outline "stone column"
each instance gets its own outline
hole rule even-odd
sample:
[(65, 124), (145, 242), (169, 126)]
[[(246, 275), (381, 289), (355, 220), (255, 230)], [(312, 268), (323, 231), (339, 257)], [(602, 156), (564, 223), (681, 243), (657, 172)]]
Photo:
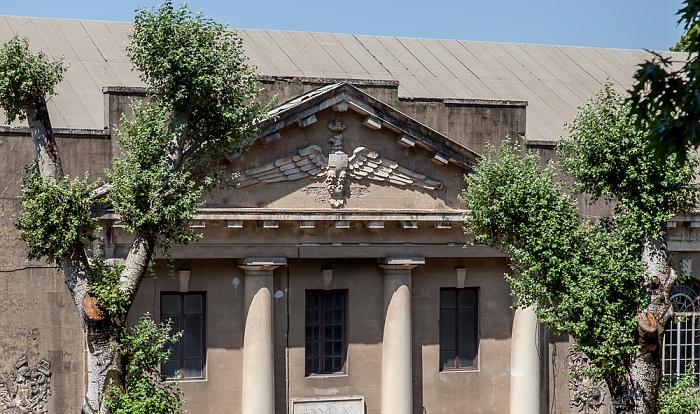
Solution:
[(417, 265), (425, 263), (423, 259), (386, 259), (380, 265), (384, 270), (384, 290), (385, 316), (383, 335), (382, 358), (382, 381), (381, 414), (412, 414), (413, 409), (412, 386), (412, 354), (411, 281), (411, 269)]
[(244, 293), (245, 303), (245, 320), (243, 354), (242, 413), (247, 414), (274, 414), (274, 352), (273, 329), (273, 271), (278, 267), (286, 264), (286, 259), (258, 259), (246, 258), (239, 267), (245, 271)]
[(539, 330), (537, 318), (534, 311), (534, 307), (523, 308), (516, 309), (512, 328), (511, 351), (511, 376), (510, 399), (510, 412), (516, 412), (526, 414), (540, 414), (540, 366), (539, 343)]

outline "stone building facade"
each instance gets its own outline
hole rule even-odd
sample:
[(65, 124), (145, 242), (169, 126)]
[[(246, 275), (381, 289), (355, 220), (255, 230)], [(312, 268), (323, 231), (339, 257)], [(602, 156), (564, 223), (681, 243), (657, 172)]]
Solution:
[[(540, 328), (531, 310), (513, 310), (509, 288), (502, 275), (509, 271), (507, 256), (483, 246), (470, 246), (461, 226), (464, 211), (458, 200), (468, 174), (487, 144), (513, 138), (550, 159), (563, 122), (610, 77), (628, 85), (632, 66), (645, 57), (641, 52), (442, 41), (242, 30), (247, 53), (265, 76), (263, 100), (276, 96), (277, 105), (245, 154), (222, 154), (221, 162), (241, 174), (235, 187), (212, 192), (191, 224), (205, 236), (196, 244), (171, 248), (173, 271), (161, 256), (141, 286), (129, 318), (135, 320), (147, 311), (157, 320), (170, 320), (185, 333), (163, 371), (181, 377), (188, 413), (508, 413), (569, 413), (584, 408), (606, 413), (604, 389), (581, 389), (568, 375), (569, 365), (586, 362), (568, 354), (569, 338), (554, 337)], [(22, 169), (34, 156), (26, 127), (19, 125), (0, 126), (0, 261), (0, 372), (51, 389), (51, 395), (37, 403), (51, 413), (78, 412), (85, 382), (82, 332), (60, 272), (41, 263), (27, 263), (12, 222), (18, 211)], [(65, 56), (71, 67), (50, 108), (67, 174), (100, 177), (117, 151), (114, 132), (131, 99), (143, 98), (144, 91), (123, 53), (127, 24), (4, 17), (0, 22), (1, 41), (16, 32), (54, 57)], [(106, 258), (124, 258), (131, 238), (111, 211), (98, 211)], [(672, 247), (689, 271), (698, 250), (694, 216), (675, 219)], [(7, 411), (17, 405), (18, 385), (0, 382), (0, 402)]]

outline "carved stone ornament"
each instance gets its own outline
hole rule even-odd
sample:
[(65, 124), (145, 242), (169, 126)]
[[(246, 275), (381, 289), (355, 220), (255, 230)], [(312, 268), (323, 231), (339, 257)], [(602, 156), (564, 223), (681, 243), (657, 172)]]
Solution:
[(342, 132), (346, 126), (337, 119), (328, 124), (328, 128), (336, 134), (328, 139), (332, 147), (327, 158), (320, 146), (314, 145), (299, 149), (294, 153), (259, 167), (248, 169), (235, 181), (235, 185), (240, 188), (259, 183), (264, 184), (285, 181), (292, 181), (304, 178), (324, 179), (331, 206), (338, 207), (344, 204), (349, 193), (347, 179), (361, 180), (365, 179), (393, 184), (399, 186), (411, 186), (428, 190), (438, 190), (444, 185), (440, 182), (430, 179), (424, 175), (401, 166), (395, 161), (380, 156), (377, 152), (364, 147), (355, 148), (350, 157), (344, 150)]
[(570, 403), (571, 407), (578, 407), (579, 412), (583, 411), (586, 413), (598, 411), (604, 404), (606, 392), (605, 387), (601, 379), (592, 378), (583, 374), (592, 367), (590, 360), (584, 353), (576, 351), (571, 347), (567, 356), (569, 371), (569, 387), (571, 395), (571, 399)]
[(50, 388), (51, 370), (49, 362), (42, 359), (38, 364), (35, 370), (30, 370), (26, 356), (23, 356), (15, 365), (15, 372), (4, 372), (0, 378), (0, 404), (4, 409), (3, 414), (43, 414), (49, 412), (44, 406), (48, 397), (51, 393)]

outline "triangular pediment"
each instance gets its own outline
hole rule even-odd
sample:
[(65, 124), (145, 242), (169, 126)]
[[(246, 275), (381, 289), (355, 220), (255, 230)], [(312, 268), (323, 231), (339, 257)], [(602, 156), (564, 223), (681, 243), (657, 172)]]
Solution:
[(239, 174), (229, 199), (217, 205), (259, 211), (297, 211), (324, 210), (366, 212), (394, 211), (414, 212), (418, 215), (461, 211), (458, 196), (463, 187), (463, 176), (476, 164), (477, 154), (351, 85), (342, 83), (325, 86), (270, 110), (268, 118), (261, 122), (259, 134), (246, 152), (229, 157), (232, 170)]
[(267, 118), (260, 123), (260, 129), (256, 139), (267, 143), (284, 138), (281, 130), (288, 126), (296, 124), (303, 127), (315, 122), (317, 113), (328, 108), (339, 114), (350, 111), (363, 115), (363, 123), (370, 129), (388, 129), (397, 134), (396, 142), (406, 147), (421, 146), (429, 152), (429, 156), (437, 163), (453, 163), (469, 170), (475, 165), (480, 155), (405, 114), (348, 83), (343, 82), (325, 86), (298, 97), (269, 111)]

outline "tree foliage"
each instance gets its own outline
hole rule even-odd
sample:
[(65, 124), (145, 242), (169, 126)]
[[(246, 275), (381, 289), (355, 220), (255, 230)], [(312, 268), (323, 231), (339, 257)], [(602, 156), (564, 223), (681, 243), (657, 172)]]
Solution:
[(112, 187), (109, 194), (109, 199), (122, 220), (131, 231), (138, 230), (157, 238), (158, 244), (165, 248), (172, 242), (185, 244), (196, 238), (189, 224), (190, 217), (202, 204), (202, 195), (205, 184), (195, 180), (190, 170), (182, 168), (173, 170), (169, 160), (171, 144), (178, 131), (168, 132), (165, 109), (157, 105), (136, 102), (132, 103), (133, 119), (123, 119), (123, 129), (118, 132), (120, 146), (123, 151), (122, 157), (114, 159), (112, 169), (106, 174)]
[(182, 335), (178, 333), (170, 335), (171, 328), (166, 324), (156, 325), (146, 313), (136, 325), (127, 329), (120, 334), (118, 347), (121, 354), (126, 356), (128, 361), (125, 386), (125, 391), (114, 386), (110, 386), (104, 396), (106, 404), (113, 414), (127, 414), (166, 413), (171, 414), (182, 413), (183, 395), (178, 386), (177, 382), (165, 382), (165, 377), (161, 374), (159, 369), (161, 363), (167, 361), (170, 351), (169, 345), (177, 342)]
[(4, 110), (9, 123), (17, 119), (23, 122), (26, 118), (26, 106), (35, 106), (55, 94), (55, 86), (62, 81), (64, 73), (67, 69), (62, 60), (54, 61), (49, 61), (48, 57), (41, 51), (35, 54), (31, 52), (27, 39), (19, 39), (16, 35), (3, 45), (0, 55), (0, 105)]
[(692, 48), (692, 43), (693, 39), (697, 39), (700, 34), (700, 24), (696, 21), (693, 25), (687, 28), (684, 33), (674, 46), (668, 49), (673, 52), (690, 52), (690, 48)]
[(97, 185), (89, 180), (87, 176), (82, 180), (72, 180), (66, 176), (61, 182), (43, 181), (36, 164), (32, 164), (26, 170), (20, 199), (23, 207), (22, 213), (18, 215), (15, 225), (20, 231), (20, 238), (27, 244), (27, 257), (32, 260), (46, 259), (49, 263), (58, 264), (60, 259), (70, 255), (73, 250), (86, 240), (92, 240), (97, 227), (97, 220), (90, 214), (95, 202), (90, 199), (90, 193)]
[[(11, 39), (0, 51), (0, 103), (10, 120), (28, 118), (37, 159), (26, 175), (21, 200), (24, 210), (15, 222), (32, 260), (44, 259), (61, 266), (86, 336), (87, 387), (83, 413), (179, 413), (181, 394), (176, 385), (164, 382), (157, 369), (167, 355), (163, 345), (176, 339), (168, 335), (168, 328), (144, 319), (134, 328), (126, 328), (126, 317), (145, 273), (151, 265), (156, 247), (166, 249), (173, 243), (185, 244), (198, 237), (189, 226), (190, 217), (202, 206), (202, 195), (205, 190), (226, 181), (223, 153), (248, 145), (267, 106), (252, 100), (260, 89), (255, 67), (247, 65), (240, 38), (222, 24), (191, 12), (186, 3), (176, 10), (169, 0), (161, 6), (137, 11), (127, 53), (148, 87), (148, 101), (134, 104), (131, 118), (123, 120), (123, 127), (118, 133), (120, 152), (112, 162), (104, 183), (70, 179), (64, 175), (46, 104), (66, 70), (61, 61), (50, 62), (44, 53), (32, 54), (26, 40)], [(99, 203), (114, 210), (134, 235), (132, 246), (122, 263), (117, 265), (98, 256), (90, 258), (91, 241), (97, 228), (92, 210)], [(105, 318), (90, 316), (84, 307), (84, 298), (93, 297)]]
[(489, 147), (473, 175), (469, 176), (462, 200), (469, 211), (466, 224), (466, 233), (475, 234), (475, 243), (485, 243), (509, 254), (515, 276), (506, 276), (517, 299), (517, 306), (537, 305), (536, 312), (541, 322), (554, 332), (571, 334), (576, 340), (577, 346), (589, 356), (594, 364), (602, 370), (618, 370), (621, 356), (633, 353), (635, 349), (633, 331), (636, 324), (636, 313), (643, 303), (644, 295), (640, 286), (643, 279), (643, 267), (639, 258), (641, 251), (639, 244), (631, 246), (626, 243), (623, 230), (610, 221), (593, 223), (579, 217), (575, 200), (562, 192), (562, 184), (555, 182), (555, 164), (550, 164), (544, 171), (539, 168), (537, 154), (521, 155), (518, 147), (504, 140), (500, 148)]
[(247, 64), (240, 37), (225, 25), (199, 13), (192, 13), (186, 6), (175, 10), (170, 0), (151, 10), (141, 10), (136, 16), (133, 30), (130, 35), (132, 42), (127, 48), (127, 53), (142, 79), (149, 87), (149, 97), (152, 103), (171, 112), (170, 129), (180, 128), (181, 140), (179, 144), (185, 152), (184, 160), (193, 172), (218, 178), (220, 171), (214, 168), (224, 151), (241, 148), (254, 133), (256, 121), (260, 119), (265, 109), (265, 104), (251, 101), (259, 92), (259, 77), (252, 66)]
[(614, 215), (597, 219), (586, 218), (579, 215), (576, 201), (564, 192), (565, 185), (556, 179), (557, 164), (551, 163), (543, 170), (538, 165), (539, 159), (536, 154), (522, 154), (518, 147), (506, 141), (498, 148), (490, 147), (472, 175), (467, 178), (467, 188), (461, 198), (468, 210), (465, 231), (475, 235), (474, 242), (487, 244), (508, 253), (512, 260), (513, 276), (506, 276), (518, 301), (517, 306), (535, 305), (538, 318), (551, 330), (572, 335), (578, 348), (589, 356), (599, 374), (622, 372), (639, 347), (636, 340), (637, 315), (649, 301), (649, 281), (642, 258), (642, 250), (647, 239), (660, 237), (663, 224), (675, 213), (691, 208), (697, 200), (696, 190), (692, 183), (694, 161), (685, 165), (670, 158), (662, 165), (655, 163), (646, 145), (647, 131), (638, 127), (627, 103), (609, 84), (596, 98), (580, 108), (574, 121), (566, 127), (570, 137), (559, 144), (558, 153), (563, 168), (574, 179), (574, 189), (614, 203)]
[(653, 59), (642, 64), (635, 74), (636, 83), (630, 93), (631, 111), (637, 118), (638, 126), (649, 125), (649, 145), (654, 151), (657, 158), (661, 159), (670, 154), (675, 154), (683, 159), (690, 148), (696, 148), (700, 143), (700, 66), (698, 55), (700, 51), (700, 31), (697, 26), (700, 21), (700, 0), (685, 0), (683, 8), (677, 13), (680, 17), (678, 23), (684, 26), (685, 34), (679, 42), (684, 51), (688, 53), (686, 61), (677, 62), (674, 58), (653, 52)]
[(685, 369), (685, 373), (678, 376), (673, 376), (665, 379), (664, 384), (659, 393), (659, 414), (686, 414), (696, 412), (700, 405), (700, 389), (696, 385), (696, 380), (694, 364), (690, 363)]
[(691, 157), (689, 165), (679, 162), (679, 155), (673, 154), (657, 162), (650, 162), (651, 153), (646, 146), (649, 128), (639, 128), (639, 122), (631, 111), (631, 106), (624, 102), (624, 97), (615, 91), (611, 84), (607, 84), (594, 101), (580, 108), (574, 121), (566, 126), (570, 137), (559, 144), (558, 152), (563, 166), (575, 182), (574, 191), (590, 193), (594, 201), (602, 197), (615, 200), (615, 219), (640, 235), (641, 239), (656, 238), (668, 220), (676, 213), (690, 211), (698, 202), (696, 187), (691, 185), (697, 163), (695, 157)]

